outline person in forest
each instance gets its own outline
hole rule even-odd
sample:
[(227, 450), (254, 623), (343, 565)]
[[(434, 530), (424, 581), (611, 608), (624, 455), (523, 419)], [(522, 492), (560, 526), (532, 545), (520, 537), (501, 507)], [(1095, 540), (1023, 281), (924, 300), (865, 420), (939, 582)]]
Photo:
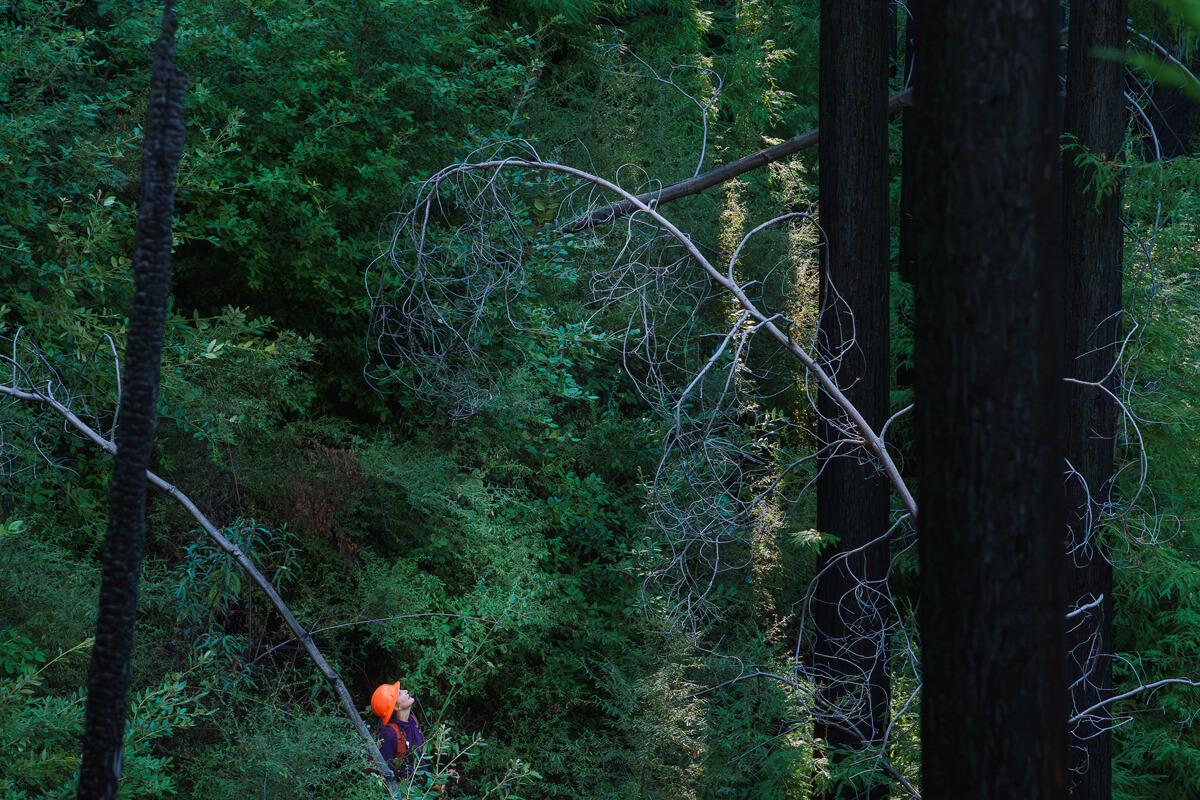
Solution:
[(412, 711), (415, 699), (397, 683), (378, 686), (371, 699), (372, 712), (382, 720), (377, 733), (381, 754), (399, 779), (406, 780), (426, 770), (426, 763), (421, 751), (424, 741), (419, 721)]

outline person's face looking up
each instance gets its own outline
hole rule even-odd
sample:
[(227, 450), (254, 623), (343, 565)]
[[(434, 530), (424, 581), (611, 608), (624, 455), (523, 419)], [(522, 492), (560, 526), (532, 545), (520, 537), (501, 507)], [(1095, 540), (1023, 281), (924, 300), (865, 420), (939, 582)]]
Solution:
[(401, 689), (397, 696), (394, 709), (397, 714), (410, 710), (415, 701), (411, 696), (407, 690)]

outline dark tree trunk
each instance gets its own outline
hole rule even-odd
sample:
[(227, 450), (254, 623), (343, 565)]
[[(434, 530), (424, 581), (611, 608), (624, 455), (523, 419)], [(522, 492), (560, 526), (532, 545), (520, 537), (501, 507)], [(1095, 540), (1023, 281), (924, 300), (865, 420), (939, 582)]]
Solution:
[(1065, 793), (1065, 728), (1063, 547), (1064, 527), (1062, 420), (1062, 296), (1057, 113), (1058, 3), (1054, 0), (926, 0), (912, 5), (921, 33), (914, 77), (915, 131), (913, 215), (916, 222), (916, 422), (920, 507), (922, 686), (922, 794), (925, 800), (1061, 799)]
[(139, 577), (144, 549), (146, 471), (150, 464), (157, 418), (156, 397), (171, 268), (172, 221), (174, 182), (183, 145), (183, 100), (188, 79), (173, 64), (175, 16), (168, 0), (155, 50), (143, 151), (143, 170), (132, 264), (136, 283), (125, 352), (123, 391), (120, 401), (113, 472), (110, 481), (110, 514), (102, 558), (102, 573), (95, 643), (89, 673), (82, 760), (77, 794), (79, 798), (114, 798), (119, 787)]
[[(825, 236), (822, 265), (820, 338), (836, 381), (877, 432), (888, 414), (889, 328), (888, 152), (887, 147), (888, 0), (824, 0), (821, 5), (819, 149), (820, 217)], [(828, 450), (818, 482), (818, 527), (839, 540), (827, 558), (814, 597), (814, 621), (817, 627), (814, 663), (825, 679), (820, 703), (829, 716), (817, 722), (816, 735), (825, 741), (836, 766), (850, 766), (859, 751), (872, 758), (882, 740), (888, 711), (887, 638), (884, 632), (890, 610), (887, 595), (889, 494), (887, 481), (860, 447), (846, 444)], [(836, 442), (846, 428), (833, 401), (821, 397), (823, 441)], [(887, 796), (882, 783), (857, 791), (848, 785), (837, 786), (833, 797), (876, 798)]]
[[(915, 141), (915, 127), (911, 105), (903, 110), (901, 120), (901, 175), (898, 229), (898, 257), (897, 272), (900, 279), (915, 289), (916, 273), (915, 250), (915, 235), (916, 225), (912, 215), (912, 197), (914, 189), (912, 170)], [(906, 87), (911, 85), (911, 76), (915, 61), (918, 32), (916, 21), (906, 7), (903, 42), (904, 56), (904, 76)], [(896, 378), (897, 388), (913, 386), (912, 367), (902, 364), (898, 366)], [(911, 319), (905, 321), (911, 323)]]
[[(1120, 183), (1098, 198), (1095, 169), (1089, 165), (1075, 166), (1079, 145), (1103, 160), (1113, 160), (1122, 149), (1126, 121), (1122, 62), (1095, 54), (1096, 48), (1123, 49), (1126, 38), (1127, 0), (1073, 0), (1070, 13), (1065, 121), (1068, 148), (1063, 170), (1064, 246), (1066, 277), (1066, 376), (1083, 381), (1101, 382), (1110, 390), (1116, 390), (1115, 376), (1111, 376), (1118, 346), (1123, 244)], [(1067, 384), (1067, 458), (1073, 470), (1066, 483), (1070, 550), (1067, 601), (1077, 607), (1105, 598), (1092, 613), (1071, 621), (1067, 639), (1071, 654), (1067, 665), (1073, 707), (1082, 711), (1112, 695), (1112, 568), (1094, 523), (1110, 499), (1113, 472), (1116, 407), (1111, 398), (1099, 388)], [(1110, 800), (1112, 793), (1110, 717), (1107, 707), (1072, 730), (1068, 755), (1070, 796), (1092, 800)]]

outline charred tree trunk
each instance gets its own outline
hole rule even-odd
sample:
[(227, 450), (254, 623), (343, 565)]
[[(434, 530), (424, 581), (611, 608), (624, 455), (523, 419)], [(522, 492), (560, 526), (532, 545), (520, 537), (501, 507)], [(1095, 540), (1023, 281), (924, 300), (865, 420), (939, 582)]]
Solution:
[[(823, 0), (820, 26), (820, 218), (825, 237), (822, 261), (820, 338), (834, 379), (875, 430), (880, 430), (888, 415), (889, 311), (888, 153), (887, 149), (889, 40), (887, 0)], [(887, 596), (889, 496), (887, 481), (861, 447), (848, 442), (829, 446), (818, 482), (818, 528), (839, 542), (827, 557), (814, 595), (815, 667), (823, 680), (816, 734), (825, 743), (835, 771), (850, 770), (861, 755), (872, 761), (885, 731), (889, 697), (887, 624), (890, 605)], [(830, 398), (821, 396), (822, 441), (832, 443), (847, 437), (844, 417)], [(844, 781), (829, 797), (885, 798), (887, 788), (879, 781), (859, 790)]]
[[(1097, 48), (1122, 50), (1126, 39), (1127, 0), (1073, 0), (1070, 13), (1064, 129), (1068, 137), (1063, 182), (1067, 377), (1116, 389), (1114, 366), (1118, 347), (1123, 251), (1120, 180), (1098, 195), (1099, 176), (1093, 164), (1075, 164), (1083, 149), (1104, 161), (1115, 160), (1123, 146), (1126, 119), (1122, 62), (1096, 53)], [(1067, 384), (1067, 458), (1073, 470), (1067, 480), (1069, 548), (1067, 601), (1075, 606), (1105, 599), (1093, 613), (1072, 622), (1067, 639), (1071, 653), (1067, 666), (1073, 706), (1082, 711), (1112, 695), (1112, 567), (1095, 523), (1109, 503), (1113, 473), (1116, 406), (1101, 388)], [(1107, 707), (1072, 730), (1068, 755), (1070, 796), (1092, 800), (1108, 800), (1112, 795), (1110, 715)]]
[(157, 417), (156, 398), (170, 278), (174, 184), (182, 149), (184, 132), (183, 101), (188, 79), (173, 64), (175, 21), (171, 0), (167, 2), (155, 51), (143, 150), (143, 169), (133, 259), (136, 287), (129, 320), (124, 367), (124, 389), (119, 402), (119, 421), (115, 436), (117, 449), (110, 484), (110, 509), (107, 533), (101, 558), (102, 572), (95, 643), (89, 671), (83, 751), (77, 794), (78, 798), (115, 798), (119, 786), (140, 570), (144, 551), (146, 475), (151, 460)]
[(1057, 0), (926, 0), (913, 4), (921, 35), (914, 76), (915, 130), (913, 214), (916, 224), (916, 428), (919, 469), (922, 671), (922, 795), (927, 800), (1064, 797), (1065, 730), (1063, 547), (1064, 527), (1062, 420), (1062, 299), (1057, 112)]
[[(916, 272), (915, 257), (914, 226), (912, 214), (912, 196), (914, 189), (912, 173), (913, 150), (915, 146), (915, 132), (914, 113), (911, 106), (903, 110), (901, 120), (902, 147), (901, 158), (901, 190), (899, 214), (898, 251), (898, 274), (903, 281), (915, 287)], [(904, 49), (904, 74), (906, 82), (910, 80), (915, 61), (918, 32), (916, 21), (909, 12), (905, 20)]]
[[(915, 236), (916, 224), (912, 216), (913, 174), (913, 154), (915, 146), (915, 124), (910, 106), (903, 111), (901, 119), (901, 144), (900, 189), (898, 223), (898, 254), (897, 273), (900, 280), (915, 290), (916, 273), (915, 246)], [(904, 57), (903, 66), (905, 85), (909, 87), (915, 59), (919, 32), (910, 8), (906, 7), (903, 43)], [(905, 389), (913, 387), (913, 373), (911, 360), (897, 364), (896, 377), (896, 389)], [(902, 319), (902, 324), (913, 325), (912, 314), (906, 314)]]

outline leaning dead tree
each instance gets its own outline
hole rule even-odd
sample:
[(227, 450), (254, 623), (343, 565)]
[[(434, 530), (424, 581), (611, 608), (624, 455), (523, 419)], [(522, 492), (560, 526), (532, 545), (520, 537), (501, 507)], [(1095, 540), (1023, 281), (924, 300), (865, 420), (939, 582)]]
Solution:
[[(531, 146), (520, 141), (496, 145), (479, 159), (448, 166), (423, 183), (415, 208), (401, 219), (388, 252), (368, 270), (366, 284), (373, 301), (371, 339), (383, 379), (400, 381), (418, 391), (462, 405), (487, 392), (486, 384), (472, 384), (457, 396), (454, 391), (478, 378), (483, 370), (484, 319), (498, 306), (505, 310), (518, 293), (528, 290), (531, 277), (521, 254), (541, 243), (526, 241), (519, 217), (517, 190), (504, 178), (509, 173), (528, 171), (565, 176), (633, 203), (643, 217), (626, 223), (626, 233), (636, 225), (649, 225), (663, 233), (649, 244), (628, 234), (614, 269), (593, 279), (599, 301), (649, 299), (657, 285), (682, 298), (702, 299), (705, 282), (715, 285), (735, 303), (734, 320), (705, 361), (690, 373), (682, 398), (670, 389), (675, 382), (666, 372), (679, 366), (663, 359), (672, 344), (650, 344), (651, 336), (636, 327), (627, 330), (625, 353), (645, 353), (647, 378), (637, 380), (648, 399), (669, 396), (678, 427), (683, 428), (684, 405), (692, 393), (705, 391), (705, 381), (721, 376), (721, 386), (732, 385), (744, 364), (735, 359), (756, 336), (769, 340), (802, 366), (812, 392), (827, 392), (837, 409), (836, 438), (824, 446), (862, 448), (879, 466), (913, 518), (918, 507), (882, 437), (887, 425), (876, 431), (836, 384), (814, 342), (793, 337), (804, 328), (784, 314), (762, 310), (752, 295), (756, 282), (738, 276), (739, 260), (750, 239), (768, 229), (808, 216), (792, 212), (762, 223), (744, 237), (723, 269), (718, 269), (692, 240), (665, 216), (616, 183), (570, 166), (542, 160)], [(467, 217), (450, 230), (438, 225), (450, 215)], [(642, 320), (653, 323), (652, 309), (633, 303)], [(671, 249), (654, 249), (663, 237), (670, 239)], [(654, 331), (661, 343), (664, 331)], [(731, 370), (722, 362), (734, 360)]]
[[(817, 144), (820, 138), (820, 129), (814, 129), (710, 171), (670, 185), (639, 193), (635, 199), (655, 207), (707, 190), (754, 170), (778, 161)], [(565, 232), (576, 232), (621, 219), (637, 211), (637, 205), (630, 199), (622, 199), (589, 210), (565, 221), (560, 228)], [(895, 114), (913, 105), (912, 89), (906, 89), (888, 98), (888, 114)]]
[[(26, 470), (66, 468), (53, 458), (54, 442), (64, 434), (81, 438), (114, 457), (119, 449), (113, 432), (118, 429), (119, 407), (106, 407), (105, 402), (113, 387), (117, 397), (124, 393), (116, 344), (110, 339), (104, 339), (106, 352), (112, 352), (111, 365), (99, 365), (100, 351), (78, 361), (83, 368), (69, 372), (56, 367), (34, 342), (19, 329), (12, 338), (0, 337), (0, 367), (4, 381), (0, 385), (0, 396), (26, 413), (0, 416), (13, 424), (0, 424), (0, 474), (10, 478)], [(217, 527), (183, 491), (149, 469), (144, 469), (144, 480), (170, 496), (187, 511), (217, 548), (229, 556), (267, 599), (333, 691), (393, 795), (401, 796), (399, 783), (381, 755), (346, 686), (318, 648), (309, 630), (297, 619), (277, 591), (251, 558)], [(107, 390), (96, 383), (95, 375), (110, 373), (117, 381)], [(23, 456), (29, 453), (38, 454), (32, 461)]]

